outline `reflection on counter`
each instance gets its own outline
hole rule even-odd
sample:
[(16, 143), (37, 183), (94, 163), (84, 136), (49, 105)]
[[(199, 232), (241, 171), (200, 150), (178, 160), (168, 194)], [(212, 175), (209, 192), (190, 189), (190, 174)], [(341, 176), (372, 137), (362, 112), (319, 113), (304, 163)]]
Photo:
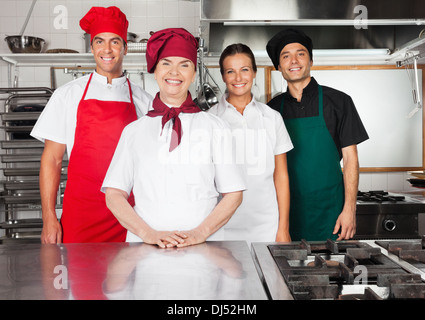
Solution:
[(204, 300), (236, 300), (267, 299), (254, 265), (246, 242), (233, 241), (235, 242), (209, 242), (185, 248), (161, 249), (155, 246), (141, 243), (108, 243), (45, 245), (39, 244), (8, 245), (0, 246), (0, 292), (0, 299), (56, 299), (83, 300), (134, 299), (185, 300), (189, 299)]

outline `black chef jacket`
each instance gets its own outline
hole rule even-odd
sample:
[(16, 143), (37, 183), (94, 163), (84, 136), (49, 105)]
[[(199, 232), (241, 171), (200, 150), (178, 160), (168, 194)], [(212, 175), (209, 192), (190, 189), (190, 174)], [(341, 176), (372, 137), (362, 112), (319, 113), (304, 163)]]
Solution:
[[(354, 104), (350, 96), (333, 88), (322, 86), (323, 92), (323, 114), (326, 125), (337, 147), (341, 160), (342, 158), (342, 148), (352, 145), (356, 145), (368, 139), (368, 135), (358, 114)], [(284, 107), (282, 117), (286, 119), (308, 117), (316, 116), (319, 114), (318, 105), (318, 82), (312, 77), (310, 83), (304, 88), (300, 102), (293, 98), (288, 91), (273, 98), (268, 104), (273, 109), (280, 112), (282, 98), (285, 97)]]

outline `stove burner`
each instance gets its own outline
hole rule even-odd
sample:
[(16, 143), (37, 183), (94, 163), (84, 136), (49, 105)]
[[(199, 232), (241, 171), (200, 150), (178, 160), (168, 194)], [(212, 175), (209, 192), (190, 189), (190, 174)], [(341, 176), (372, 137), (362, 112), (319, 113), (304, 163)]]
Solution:
[(383, 240), (381, 241), (374, 241), (379, 245), (400, 258), (414, 265), (419, 265), (425, 267), (425, 236), (422, 236), (422, 240), (402, 241), (398, 241), (394, 240), (388, 241)]
[(370, 191), (366, 192), (358, 191), (357, 198), (358, 201), (372, 202), (376, 202), (380, 203), (384, 201), (397, 202), (406, 200), (404, 196), (401, 196), (389, 195), (389, 193), (385, 191), (379, 191), (381, 190), (377, 191)]
[[(425, 298), (425, 285), (422, 281), (420, 275), (410, 273), (381, 252), (380, 248), (371, 246), (366, 243), (355, 241), (347, 241), (335, 242), (331, 240), (324, 242), (293, 242), (289, 244), (275, 244), (267, 245), (294, 298), (298, 300), (309, 299), (337, 299), (345, 296), (344, 291), (348, 289), (359, 289), (363, 288), (364, 293), (347, 295), (357, 299), (392, 299)], [(375, 287), (379, 290), (385, 289), (387, 293), (383, 296), (374, 291)]]

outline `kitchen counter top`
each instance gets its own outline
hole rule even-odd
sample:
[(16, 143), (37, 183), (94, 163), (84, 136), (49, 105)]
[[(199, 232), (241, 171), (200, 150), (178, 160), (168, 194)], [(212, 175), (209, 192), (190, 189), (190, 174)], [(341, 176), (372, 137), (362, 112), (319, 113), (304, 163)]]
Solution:
[(294, 299), (278, 267), (268, 249), (267, 246), (273, 244), (279, 244), (276, 242), (272, 242), (268, 243), (252, 243), (252, 247), (254, 259), (257, 269), (259, 272), (261, 280), (267, 287), (268, 293), (272, 300), (294, 300)]
[(420, 202), (425, 203), (425, 190), (419, 189), (415, 190), (409, 191), (399, 191), (401, 192), (393, 191), (388, 191), (390, 192), (408, 197), (412, 199), (414, 199)]
[(140, 299), (183, 300), (189, 299), (206, 300), (265, 300), (267, 297), (258, 275), (247, 244), (241, 241), (205, 242), (204, 243), (186, 248), (161, 249), (155, 246), (141, 243), (62, 244), (58, 245), (38, 244), (14, 244), (0, 245), (0, 300), (10, 299), (14, 300), (53, 299), (67, 300), (72, 299)]

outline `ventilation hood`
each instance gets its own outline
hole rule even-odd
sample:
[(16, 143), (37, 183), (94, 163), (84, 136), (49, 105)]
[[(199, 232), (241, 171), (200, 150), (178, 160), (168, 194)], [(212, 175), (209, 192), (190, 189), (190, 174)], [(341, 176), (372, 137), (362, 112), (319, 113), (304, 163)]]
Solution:
[(319, 0), (201, 0), (201, 36), (205, 39), (206, 49), (209, 56), (218, 56), (226, 46), (233, 43), (240, 42), (248, 44), (257, 56), (264, 56), (266, 43), (274, 34), (288, 27), (293, 27), (303, 30), (312, 38), (315, 51), (330, 50), (338, 50), (343, 53), (352, 52), (371, 52), (376, 49), (385, 50), (390, 54), (419, 36), (421, 32), (425, 27), (424, 0)]
[(368, 24), (383, 24), (387, 25), (402, 24), (424, 24), (425, 20), (423, 12), (423, 0), (408, 0), (404, 1), (396, 0), (303, 0), (201, 0), (201, 19), (211, 21), (253, 23), (289, 24), (330, 25), (353, 25), (353, 22), (359, 22), (360, 19), (368, 19)]

